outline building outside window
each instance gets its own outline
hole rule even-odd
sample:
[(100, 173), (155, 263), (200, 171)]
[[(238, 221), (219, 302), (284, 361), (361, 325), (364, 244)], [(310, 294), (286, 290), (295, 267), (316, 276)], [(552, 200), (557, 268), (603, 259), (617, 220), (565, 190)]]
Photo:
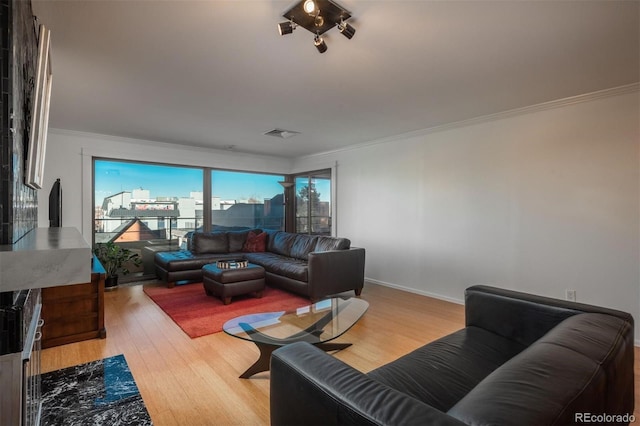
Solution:
[(197, 210), (203, 208), (203, 169), (194, 168), (101, 159), (94, 159), (94, 187), (95, 221), (94, 243), (134, 241), (163, 241), (172, 242), (178, 245), (185, 234), (195, 229)]
[(211, 222), (212, 230), (242, 228), (284, 229), (284, 199), (283, 188), (278, 182), (284, 179), (284, 175), (277, 175), (230, 171), (212, 170), (211, 175), (212, 196), (211, 205)]

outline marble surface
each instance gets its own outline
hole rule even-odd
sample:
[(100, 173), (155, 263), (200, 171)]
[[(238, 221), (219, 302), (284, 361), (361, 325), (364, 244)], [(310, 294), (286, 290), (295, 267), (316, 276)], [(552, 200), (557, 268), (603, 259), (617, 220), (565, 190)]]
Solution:
[(91, 248), (76, 228), (35, 228), (13, 245), (0, 245), (0, 292), (11, 291), (34, 288), (40, 288), (89, 282), (91, 277)]
[(41, 378), (43, 399), (41, 425), (153, 425), (123, 354), (112, 357), (43, 374)]

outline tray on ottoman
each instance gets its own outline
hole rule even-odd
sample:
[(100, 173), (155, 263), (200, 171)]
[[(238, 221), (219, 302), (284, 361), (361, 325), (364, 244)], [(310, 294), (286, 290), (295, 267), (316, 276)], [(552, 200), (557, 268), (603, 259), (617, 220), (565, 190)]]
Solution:
[(225, 305), (230, 303), (232, 297), (251, 293), (255, 293), (256, 297), (261, 298), (265, 285), (265, 271), (261, 266), (249, 263), (245, 267), (237, 268), (220, 268), (214, 263), (203, 266), (202, 271), (204, 288), (207, 295), (220, 297)]

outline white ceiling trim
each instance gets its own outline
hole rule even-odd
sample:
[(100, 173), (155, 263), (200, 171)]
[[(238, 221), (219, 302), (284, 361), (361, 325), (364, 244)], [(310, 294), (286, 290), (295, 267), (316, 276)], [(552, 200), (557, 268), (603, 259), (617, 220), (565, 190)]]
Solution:
[[(59, 135), (66, 135), (83, 139), (92, 139), (99, 138), (108, 141), (125, 143), (148, 146), (152, 146), (156, 148), (177, 149), (181, 151), (186, 151), (198, 153), (205, 153), (209, 154), (216, 153), (227, 155), (232, 155), (241, 157), (262, 158), (276, 160), (285, 160), (290, 161), (290, 159), (273, 155), (247, 153), (230, 149), (209, 148), (191, 145), (174, 144), (169, 142), (155, 141), (148, 139), (142, 139), (130, 138), (112, 135), (79, 131), (66, 129), (50, 128), (47, 132)], [(88, 147), (82, 150), (87, 155), (100, 156), (99, 152), (104, 152), (100, 148)]]

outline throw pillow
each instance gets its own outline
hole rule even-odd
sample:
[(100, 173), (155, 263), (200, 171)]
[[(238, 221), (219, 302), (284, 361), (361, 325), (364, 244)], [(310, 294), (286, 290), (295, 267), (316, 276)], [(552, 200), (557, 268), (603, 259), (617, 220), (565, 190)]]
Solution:
[(248, 234), (247, 239), (243, 247), (243, 252), (265, 252), (267, 234), (263, 232), (258, 234), (251, 230)]

